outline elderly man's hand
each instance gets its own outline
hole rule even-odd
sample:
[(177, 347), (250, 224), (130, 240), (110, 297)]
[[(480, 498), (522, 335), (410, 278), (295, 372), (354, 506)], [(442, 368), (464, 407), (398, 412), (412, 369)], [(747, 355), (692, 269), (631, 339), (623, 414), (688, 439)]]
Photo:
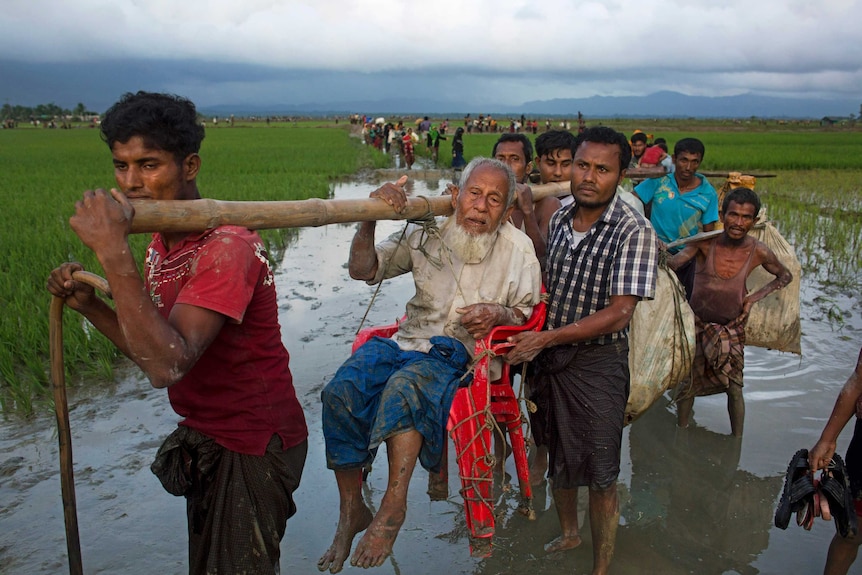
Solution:
[(388, 182), (379, 188), (370, 193), (370, 198), (380, 198), (393, 207), (394, 211), (400, 214), (406, 209), (407, 203), (407, 196), (403, 187), (407, 182), (408, 178), (405, 174), (396, 183)]
[(524, 331), (509, 337), (508, 342), (516, 345), (505, 355), (504, 360), (510, 364), (518, 364), (531, 361), (545, 348), (545, 339), (547, 332)]
[(467, 332), (476, 340), (486, 337), (495, 326), (502, 325), (519, 325), (523, 323), (523, 318), (518, 316), (515, 310), (498, 304), (488, 303), (479, 303), (456, 309), (457, 313), (462, 314), (461, 323)]

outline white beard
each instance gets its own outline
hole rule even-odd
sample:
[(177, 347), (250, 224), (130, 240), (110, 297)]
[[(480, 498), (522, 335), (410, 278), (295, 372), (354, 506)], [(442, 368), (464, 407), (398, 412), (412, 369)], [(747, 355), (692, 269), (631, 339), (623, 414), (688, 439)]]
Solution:
[(469, 233), (453, 219), (453, 225), (446, 238), (446, 243), (453, 253), (462, 261), (466, 263), (474, 263), (482, 260), (491, 249), (496, 239), (500, 226), (503, 222), (498, 225), (496, 229), (489, 233), (474, 235)]

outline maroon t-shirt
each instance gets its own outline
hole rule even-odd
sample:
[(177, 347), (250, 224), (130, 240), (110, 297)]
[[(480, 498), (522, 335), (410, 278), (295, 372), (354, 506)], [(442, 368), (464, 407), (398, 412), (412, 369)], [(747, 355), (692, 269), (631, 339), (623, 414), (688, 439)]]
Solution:
[(640, 159), (640, 164), (643, 165), (643, 164), (658, 165), (660, 162), (662, 157), (663, 151), (659, 146), (655, 145), (646, 149)]
[(282, 342), (277, 316), (277, 302), (273, 276), (267, 260), (264, 247), (258, 235), (242, 227), (224, 226), (198, 234), (188, 236), (167, 252), (160, 234), (155, 234), (148, 248), (145, 266), (146, 284), (151, 298), (166, 319), (177, 302), (219, 312), (228, 318), (218, 335), (187, 375), (167, 390), (174, 411), (185, 418), (181, 423), (205, 434), (227, 449), (246, 454), (263, 455), (273, 434), (279, 434), (285, 449), (300, 444), (307, 436), (306, 422), (293, 386), (288, 353)]

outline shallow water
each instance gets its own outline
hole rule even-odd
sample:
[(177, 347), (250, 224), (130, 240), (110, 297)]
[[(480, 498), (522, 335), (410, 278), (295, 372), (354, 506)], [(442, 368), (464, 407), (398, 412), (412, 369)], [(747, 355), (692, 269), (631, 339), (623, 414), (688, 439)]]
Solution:
[[(723, 396), (697, 399), (692, 429), (677, 430), (673, 411), (663, 399), (625, 431), (620, 487), (622, 515), (613, 573), (779, 574), (820, 572), (834, 526), (819, 520), (811, 532), (792, 524), (785, 532), (772, 526), (772, 518), (788, 461), (796, 449), (813, 446), (829, 414), (837, 392), (853, 368), (862, 341), (859, 294), (828, 293), (803, 278), (803, 357), (749, 347), (746, 352), (745, 393), (747, 410), (745, 436), (740, 442), (731, 437)], [(148, 468), (154, 452), (178, 421), (163, 391), (152, 389), (136, 370), (127, 368), (111, 384), (73, 388), (70, 393), (78, 513), (85, 573), (180, 574), (187, 571), (184, 502), (167, 494)], [(297, 497), (298, 513), (289, 523), (282, 549), (282, 573), (318, 573), (314, 564), (330, 543), (339, 511), (333, 474), (325, 468), (318, 393), (349, 353), (351, 342), (374, 289), (347, 276), (346, 262), (354, 224), (302, 229), (285, 251), (277, 276), (283, 338), (291, 354), (295, 383), (310, 425), (310, 451)], [(389, 562), (373, 572), (381, 574), (589, 573), (592, 561), (588, 527), (583, 530), (585, 544), (573, 551), (547, 556), (541, 546), (558, 534), (557, 516), (545, 487), (535, 490), (536, 522), (517, 515), (517, 485), (500, 497), (494, 555), (486, 559), (470, 558), (455, 469), (451, 469), (449, 501), (430, 502), (425, 493), (427, 474), (419, 469), (411, 485), (408, 515)], [(54, 420), (48, 415), (25, 421), (10, 419), (0, 422), (0, 574), (50, 574), (68, 572)], [(388, 323), (400, 315), (412, 289), (408, 277), (385, 282), (369, 313), (368, 325)], [(366, 484), (372, 506), (378, 504), (385, 488), (385, 452)], [(335, 185), (334, 198), (366, 197), (374, 183)], [(823, 298), (842, 311), (844, 326), (837, 332), (829, 322)], [(444, 181), (414, 184), (413, 194), (434, 195), (446, 186)], [(401, 229), (400, 222), (380, 222), (377, 237)], [(852, 432), (848, 428), (838, 443), (842, 455)], [(507, 471), (515, 476), (511, 459)]]

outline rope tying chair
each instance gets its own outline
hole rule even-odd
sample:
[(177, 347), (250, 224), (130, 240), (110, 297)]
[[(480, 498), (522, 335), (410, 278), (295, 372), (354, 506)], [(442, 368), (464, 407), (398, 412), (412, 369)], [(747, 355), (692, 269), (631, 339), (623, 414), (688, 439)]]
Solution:
[[(535, 519), (523, 427), (527, 424), (513, 389), (509, 365), (503, 362), (501, 378), (489, 382), (490, 361), (494, 357), (503, 355), (513, 346), (505, 340), (516, 333), (529, 330), (540, 331), (544, 325), (547, 305), (541, 300), (534, 308), (530, 317), (522, 326), (499, 326), (494, 328), (487, 337), (476, 342), (474, 357), (472, 385), (457, 389), (450, 411), (447, 428), (454, 444), (462, 488), (460, 492), (464, 502), (467, 526), (470, 532), (471, 555), (478, 557), (489, 556), (495, 527), (493, 489), (493, 472), (496, 461), (492, 443), (492, 432), (508, 431), (517, 472), (521, 496), (519, 511), (531, 519)], [(389, 338), (398, 330), (398, 322), (385, 326), (365, 328), (359, 331), (354, 341), (352, 352), (375, 336)], [(440, 481), (448, 481), (448, 460), (445, 449)]]

